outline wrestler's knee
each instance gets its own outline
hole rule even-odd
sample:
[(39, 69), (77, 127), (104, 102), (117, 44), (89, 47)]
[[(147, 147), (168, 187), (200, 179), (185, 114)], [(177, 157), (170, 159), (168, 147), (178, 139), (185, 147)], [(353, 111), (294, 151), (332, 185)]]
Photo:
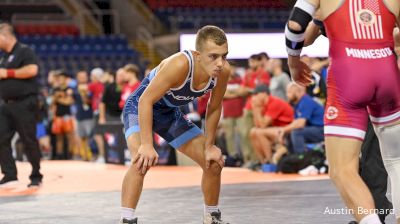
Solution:
[(250, 131), (249, 135), (251, 139), (252, 138), (253, 139), (258, 137), (258, 133), (259, 131), (258, 130), (260, 129), (256, 128), (252, 128)]
[(351, 177), (353, 176), (352, 174), (358, 175), (358, 171), (353, 167), (349, 166), (339, 166), (331, 165), (330, 163), (329, 172), (329, 176), (332, 181), (336, 184), (340, 184), (347, 181), (347, 177)]

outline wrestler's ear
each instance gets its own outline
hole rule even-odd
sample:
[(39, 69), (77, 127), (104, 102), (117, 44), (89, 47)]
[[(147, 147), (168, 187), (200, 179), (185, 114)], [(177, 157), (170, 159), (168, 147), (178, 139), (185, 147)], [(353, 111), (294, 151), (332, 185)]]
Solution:
[(196, 51), (193, 52), (193, 54), (196, 60), (200, 60), (200, 55), (201, 53), (200, 52), (196, 50)]

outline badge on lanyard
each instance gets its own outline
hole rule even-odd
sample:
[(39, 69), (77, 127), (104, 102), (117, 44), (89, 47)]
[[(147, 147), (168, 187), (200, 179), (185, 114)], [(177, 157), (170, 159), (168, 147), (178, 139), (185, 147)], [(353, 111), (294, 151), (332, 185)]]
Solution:
[(11, 63), (13, 60), (14, 59), (14, 55), (10, 55), (8, 59), (8, 63)]

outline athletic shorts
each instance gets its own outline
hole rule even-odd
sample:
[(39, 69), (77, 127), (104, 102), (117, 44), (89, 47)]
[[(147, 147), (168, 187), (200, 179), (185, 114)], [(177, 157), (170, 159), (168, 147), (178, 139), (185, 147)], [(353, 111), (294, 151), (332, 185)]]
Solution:
[[(349, 44), (335, 42), (331, 48), (331, 52), (332, 58), (327, 79), (327, 83), (328, 97), (326, 105), (324, 122), (325, 126), (324, 131), (326, 136), (335, 136), (352, 138), (363, 140), (366, 132), (369, 116), (373, 125), (382, 125), (393, 122), (400, 119), (400, 75), (394, 54), (388, 47), (381, 46), (359, 45), (349, 46)], [(375, 54), (375, 58), (369, 58), (362, 52), (380, 52), (379, 57)], [(344, 49), (340, 51), (336, 49)]]
[[(170, 107), (165, 105), (160, 101), (153, 104), (153, 131), (155, 132), (167, 141), (170, 145), (176, 149), (180, 148), (183, 145), (203, 133), (197, 126), (186, 118), (179, 108), (175, 107)], [(140, 96), (144, 91), (147, 85), (142, 85), (132, 94), (128, 98), (125, 104), (122, 117), (123, 121), (126, 140), (131, 135), (140, 131), (139, 125), (138, 108), (138, 104)]]
[(52, 128), (52, 133), (58, 135), (64, 134), (68, 134), (73, 132), (74, 128), (73, 120), (71, 116), (66, 115), (61, 117), (57, 116), (53, 119)]

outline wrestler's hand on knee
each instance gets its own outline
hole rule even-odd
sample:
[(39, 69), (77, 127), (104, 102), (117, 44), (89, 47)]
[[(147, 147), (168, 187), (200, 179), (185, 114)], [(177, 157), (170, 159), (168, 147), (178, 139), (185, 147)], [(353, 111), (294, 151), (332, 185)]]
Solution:
[(289, 56), (288, 60), (288, 64), (291, 76), (293, 81), (300, 85), (305, 86), (307, 86), (312, 83), (312, 76), (310, 68), (303, 62), (301, 61), (299, 57)]
[(206, 165), (207, 170), (210, 166), (211, 161), (215, 161), (216, 162), (223, 168), (225, 161), (221, 151), (217, 146), (213, 145), (212, 146), (206, 147), (205, 151)]
[(136, 167), (138, 171), (142, 171), (142, 174), (144, 174), (149, 170), (151, 166), (155, 166), (158, 162), (158, 155), (152, 144), (143, 144), (139, 147), (138, 151), (133, 160), (133, 164), (137, 163), (136, 164)]

